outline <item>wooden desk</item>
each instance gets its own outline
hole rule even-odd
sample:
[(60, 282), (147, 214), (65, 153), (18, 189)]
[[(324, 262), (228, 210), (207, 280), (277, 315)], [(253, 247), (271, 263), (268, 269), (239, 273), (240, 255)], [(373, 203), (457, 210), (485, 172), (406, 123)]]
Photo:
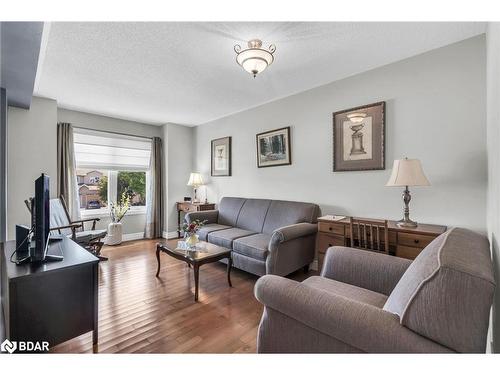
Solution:
[(50, 347), (93, 330), (93, 345), (97, 344), (98, 334), (98, 265), (99, 259), (68, 238), (59, 241), (50, 243), (48, 253), (58, 255), (63, 254), (65, 260), (58, 262), (47, 262), (39, 265), (31, 264), (16, 265), (8, 260), (15, 249), (15, 241), (10, 241), (0, 245), (1, 256), (2, 296), (6, 338), (15, 341), (47, 341)]
[(198, 202), (200, 203), (186, 202), (177, 202), (178, 225), (178, 229), (177, 232), (179, 239), (181, 236), (181, 212), (187, 213), (192, 212), (201, 211), (214, 210), (215, 208), (215, 204), (213, 203), (204, 203)]
[[(426, 224), (420, 224), (415, 228), (402, 228), (397, 226), (395, 221), (388, 221), (389, 241), (389, 254), (409, 259), (413, 259), (435, 238), (446, 231), (446, 226)], [(318, 219), (318, 233), (317, 242), (318, 264), (319, 269), (321, 270), (325, 254), (327, 249), (332, 246), (350, 246), (349, 216), (341, 220), (337, 221)]]

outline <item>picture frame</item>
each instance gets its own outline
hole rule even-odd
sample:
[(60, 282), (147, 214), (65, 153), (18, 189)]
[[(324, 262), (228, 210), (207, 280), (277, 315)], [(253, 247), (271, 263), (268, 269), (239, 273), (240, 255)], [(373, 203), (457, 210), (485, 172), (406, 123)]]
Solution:
[(212, 140), (211, 143), (211, 176), (215, 177), (224, 176), (231, 176), (232, 170), (231, 171), (232, 159), (232, 137), (228, 136)]
[(257, 157), (257, 164), (258, 168), (271, 167), (289, 165), (292, 163), (291, 154), (291, 149), (290, 126), (282, 128), (276, 129), (260, 133), (256, 135)]
[(352, 171), (385, 170), (385, 101), (374, 103), (339, 111), (333, 113), (333, 172)]

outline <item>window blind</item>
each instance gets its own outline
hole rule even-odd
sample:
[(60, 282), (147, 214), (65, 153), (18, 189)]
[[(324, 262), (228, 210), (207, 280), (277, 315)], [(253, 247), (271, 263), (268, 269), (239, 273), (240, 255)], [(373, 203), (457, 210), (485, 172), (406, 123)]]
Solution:
[(150, 165), (151, 141), (145, 138), (136, 137), (84, 129), (74, 129), (74, 147), (76, 164), (77, 168), (86, 168), (109, 170), (132, 171), (144, 171), (149, 170)]

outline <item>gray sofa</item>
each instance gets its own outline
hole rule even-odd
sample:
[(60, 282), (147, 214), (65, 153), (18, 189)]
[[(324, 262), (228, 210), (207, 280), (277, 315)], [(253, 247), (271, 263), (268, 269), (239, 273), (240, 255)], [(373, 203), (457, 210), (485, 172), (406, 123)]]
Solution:
[(358, 352), (399, 353), (403, 352), (440, 353), (454, 352), (481, 353), (485, 352), (490, 309), (495, 287), (488, 240), (483, 236), (465, 229), (454, 228), (438, 237), (413, 261), (351, 248), (335, 247), (328, 249), (321, 276), (311, 277), (301, 283), (275, 276), (265, 276), (256, 281), (255, 296), (265, 307), (259, 328), (257, 347), (260, 353), (295, 352), (330, 352), (341, 353)]
[(310, 203), (262, 199), (251, 199), (231, 197), (223, 197), (216, 210), (187, 213), (185, 220), (189, 222), (198, 219), (207, 221), (206, 225), (198, 232), (200, 239), (221, 246), (232, 249), (233, 266), (256, 275), (274, 274), (284, 276), (303, 267), (307, 267), (314, 260), (315, 252), (315, 241), (317, 230), (316, 220), (320, 213), (318, 205)]

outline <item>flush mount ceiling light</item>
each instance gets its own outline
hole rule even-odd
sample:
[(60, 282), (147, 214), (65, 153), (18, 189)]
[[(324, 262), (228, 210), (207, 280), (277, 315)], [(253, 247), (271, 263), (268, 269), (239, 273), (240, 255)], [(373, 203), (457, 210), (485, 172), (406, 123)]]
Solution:
[(274, 44), (270, 45), (267, 50), (262, 48), (262, 41), (258, 39), (253, 39), (248, 42), (248, 48), (243, 50), (242, 50), (240, 45), (235, 45), (233, 50), (237, 53), (236, 62), (244, 69), (255, 77), (273, 63), (274, 59), (273, 53), (275, 52), (276, 48)]

